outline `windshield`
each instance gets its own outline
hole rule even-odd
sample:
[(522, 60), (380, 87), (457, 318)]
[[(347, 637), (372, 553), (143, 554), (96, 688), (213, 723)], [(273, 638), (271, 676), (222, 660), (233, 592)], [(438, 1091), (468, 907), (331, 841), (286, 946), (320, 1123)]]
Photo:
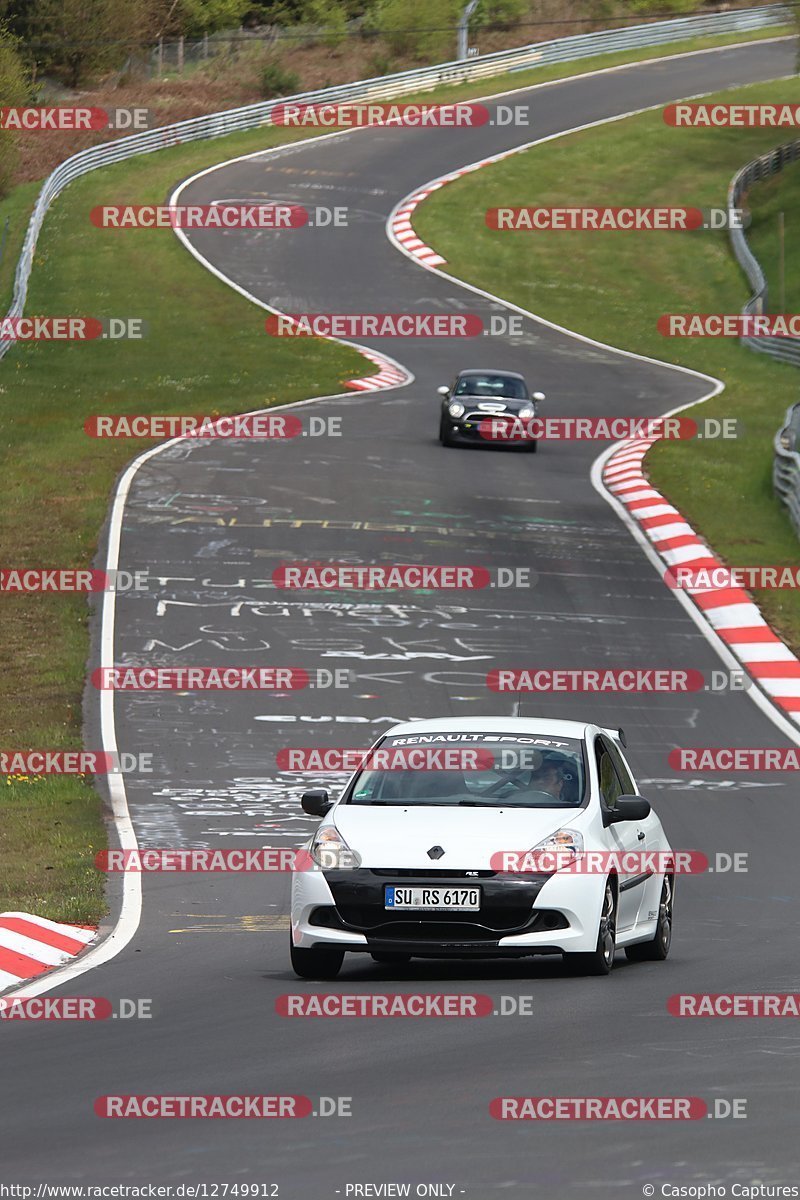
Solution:
[(562, 808), (577, 808), (583, 805), (586, 775), (581, 741), (513, 734), (445, 733), (386, 738), (371, 751), (342, 803), (370, 805)]
[(458, 396), (465, 395), (522, 399), (528, 399), (528, 394), (525, 384), (521, 379), (493, 373), (481, 373), (460, 377), (457, 382), (454, 394)]

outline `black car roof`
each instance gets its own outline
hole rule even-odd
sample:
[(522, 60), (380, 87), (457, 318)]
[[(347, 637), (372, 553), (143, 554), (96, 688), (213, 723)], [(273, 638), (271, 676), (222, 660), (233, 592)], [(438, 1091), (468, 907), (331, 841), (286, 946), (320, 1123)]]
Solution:
[(524, 381), (524, 376), (517, 372), (492, 368), (476, 369), (466, 369), (458, 372), (458, 377), (466, 376), (491, 374), (520, 379)]

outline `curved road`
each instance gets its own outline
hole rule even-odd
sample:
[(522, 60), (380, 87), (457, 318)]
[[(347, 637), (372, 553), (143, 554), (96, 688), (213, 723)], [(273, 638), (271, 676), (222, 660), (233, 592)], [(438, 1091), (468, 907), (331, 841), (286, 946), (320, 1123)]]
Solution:
[[(339, 981), (347, 991), (474, 991), (532, 998), (533, 1015), (445, 1021), (292, 1021), (275, 1015), (275, 998), (288, 991), (331, 991), (332, 985), (298, 985), (287, 965), (288, 876), (146, 876), (141, 929), (120, 956), (56, 993), (153, 999), (154, 1020), (72, 1025), (7, 1023), (3, 1029), (0, 1160), (6, 1181), (80, 1183), (276, 1182), (282, 1198), (332, 1199), (354, 1184), (448, 1183), (454, 1196), (640, 1196), (646, 1183), (796, 1183), (795, 1090), (800, 1041), (787, 1024), (773, 1021), (679, 1021), (665, 1011), (672, 992), (793, 990), (800, 939), (794, 921), (799, 890), (792, 848), (800, 832), (796, 796), (777, 776), (748, 776), (727, 787), (715, 775), (688, 781), (669, 772), (666, 756), (673, 745), (785, 745), (787, 740), (746, 695), (549, 697), (534, 706), (545, 715), (574, 716), (625, 726), (632, 760), (676, 847), (750, 853), (750, 871), (681, 880), (673, 952), (667, 964), (627, 965), (623, 955), (610, 979), (569, 979), (556, 959), (468, 966), (423, 961), (397, 971), (349, 958)], [(268, 443), (182, 443), (149, 459), (134, 479), (123, 525), (120, 566), (163, 576), (158, 592), (117, 599), (117, 663), (287, 665), (351, 669), (351, 687), (336, 692), (118, 695), (115, 714), (120, 750), (153, 752), (156, 774), (129, 782), (129, 802), (140, 843), (147, 847), (296, 845), (313, 825), (298, 810), (299, 780), (276, 769), (275, 754), (285, 746), (364, 745), (392, 720), (435, 715), (511, 714), (513, 701), (482, 686), (489, 668), (515, 665), (721, 668), (717, 655), (589, 480), (596, 444), (546, 444), (538, 453), (443, 450), (435, 440), (436, 386), (476, 357), (520, 369), (548, 395), (548, 414), (659, 414), (708, 390), (697, 377), (616, 355), (526, 319), (522, 337), (479, 346), (453, 340), (369, 342), (404, 363), (416, 378), (407, 388), (323, 400), (298, 415), (341, 416), (343, 437)], [(498, 311), (495, 307), (400, 255), (385, 238), (384, 223), (398, 201), (431, 178), (516, 144), (634, 109), (792, 72), (794, 45), (778, 41), (648, 64), (546, 86), (513, 98), (532, 107), (532, 127), (459, 130), (370, 129), (257, 156), (207, 172), (183, 191), (184, 201), (267, 197), (304, 204), (347, 205), (353, 214), (349, 228), (279, 234), (193, 235), (194, 247), (237, 285), (284, 311)], [(279, 561), (302, 559), (390, 562), (396, 559), (533, 568), (533, 590), (360, 597), (280, 593), (268, 581)], [(487, 1114), (493, 1096), (526, 1095), (686, 1095), (747, 1100), (747, 1120), (686, 1123), (499, 1123)], [(91, 1107), (101, 1093), (220, 1093), (352, 1096), (353, 1117), (295, 1121), (100, 1121)]]

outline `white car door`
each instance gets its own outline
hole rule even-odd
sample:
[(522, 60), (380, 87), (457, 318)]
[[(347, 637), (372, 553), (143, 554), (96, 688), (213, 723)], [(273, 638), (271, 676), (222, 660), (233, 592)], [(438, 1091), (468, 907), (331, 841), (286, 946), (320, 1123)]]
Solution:
[[(633, 794), (634, 786), (619, 755), (607, 739), (599, 736), (595, 743), (595, 758), (600, 790), (601, 809), (608, 813), (613, 812), (619, 795)], [(645, 891), (648, 876), (633, 862), (634, 869), (619, 873), (619, 896), (617, 918), (617, 932), (628, 931), (635, 925)], [(641, 852), (646, 849), (646, 823), (642, 821), (620, 821), (606, 826), (605, 831), (609, 850), (623, 854), (631, 851)]]

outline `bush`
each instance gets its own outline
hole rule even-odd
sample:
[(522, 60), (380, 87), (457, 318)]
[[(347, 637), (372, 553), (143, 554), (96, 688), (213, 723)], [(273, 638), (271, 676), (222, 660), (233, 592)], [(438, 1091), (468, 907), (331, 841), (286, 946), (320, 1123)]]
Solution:
[(377, 8), (369, 15), (369, 29), (379, 33), (385, 40), (391, 54), (401, 57), (413, 56), (432, 62), (454, 58), (456, 43), (456, 27), (460, 13), (464, 6), (461, 0), (378, 0)]
[[(0, 24), (0, 95), (3, 105), (11, 107), (28, 103), (30, 99), (30, 82), (19, 55), (17, 40)], [(0, 197), (4, 196), (11, 188), (17, 160), (17, 148), (14, 134), (8, 131), (0, 131)]]
[(261, 92), (264, 98), (269, 99), (294, 94), (300, 89), (300, 79), (296, 72), (286, 69), (277, 61), (267, 62), (262, 72), (261, 79)]
[(456, 51), (456, 26), (464, 5), (462, 0), (378, 0), (378, 6), (369, 16), (369, 30), (377, 32), (384, 38), (390, 53), (401, 58), (412, 56), (431, 62), (452, 59)]
[(321, 38), (315, 40), (329, 47), (334, 48), (343, 42), (347, 34), (347, 16), (343, 5), (337, 0), (306, 0), (302, 13), (302, 22), (312, 25), (324, 27), (325, 31)]

